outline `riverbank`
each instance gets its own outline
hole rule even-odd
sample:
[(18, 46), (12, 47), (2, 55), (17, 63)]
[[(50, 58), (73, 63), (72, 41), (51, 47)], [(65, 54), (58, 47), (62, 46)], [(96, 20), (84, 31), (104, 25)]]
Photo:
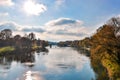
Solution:
[(34, 46), (30, 48), (25, 47), (21, 48), (17, 48), (12, 46), (7, 46), (5, 47), (1, 47), (0, 50), (0, 55), (4, 55), (14, 52), (12, 53), (19, 51), (37, 51), (35, 50), (39, 51), (37, 50), (42, 51), (46, 51), (46, 48), (44, 47), (38, 46)]
[(4, 47), (0, 48), (0, 54), (9, 53), (15, 50), (15, 48), (11, 46), (6, 46), (8, 47)]

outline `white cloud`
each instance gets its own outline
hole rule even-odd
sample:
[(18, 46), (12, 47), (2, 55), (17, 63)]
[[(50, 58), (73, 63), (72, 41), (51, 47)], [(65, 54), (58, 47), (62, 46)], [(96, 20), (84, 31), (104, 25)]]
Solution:
[(31, 33), (29, 32), (34, 32), (35, 33), (37, 38), (46, 39), (43, 35), (43, 31), (44, 32), (46, 31), (40, 27), (42, 26), (36, 26), (32, 27), (34, 26), (25, 25), (21, 25), (15, 22), (11, 21), (7, 21), (5, 22), (1, 22), (0, 25), (0, 31), (6, 29), (11, 29), (13, 33), (13, 36), (17, 34), (21, 34), (19, 35), (24, 36), (26, 34)]
[(56, 0), (55, 3), (55, 8), (57, 9), (62, 6), (64, 5), (65, 1), (66, 0)]
[(11, 21), (12, 22), (1, 22), (0, 25), (0, 30), (6, 29), (10, 29), (14, 31), (18, 31), (21, 26), (17, 24), (16, 23)]
[(5, 12), (7, 13), (0, 13), (0, 17), (4, 17), (9, 16), (9, 13)]
[(47, 7), (43, 4), (36, 3), (35, 1), (31, 0), (26, 0), (28, 1), (24, 2), (23, 7), (24, 12), (29, 15), (37, 15), (37, 16), (46, 11), (47, 9)]
[(14, 2), (11, 0), (0, 0), (0, 6), (10, 6), (14, 5)]
[(48, 26), (55, 26), (66, 25), (70, 25), (75, 24), (82, 25), (83, 23), (83, 22), (79, 20), (75, 20), (68, 18), (57, 18), (59, 19), (52, 20), (46, 23), (45, 25)]
[(56, 2), (55, 2), (57, 6), (60, 6), (64, 4), (65, 0), (56, 0)]
[(87, 36), (88, 32), (88, 29), (82, 25), (83, 23), (83, 22), (79, 20), (75, 20), (68, 18), (60, 18), (58, 19), (49, 21), (49, 22), (45, 24), (45, 29), (47, 30), (46, 35), (50, 35), (55, 36), (51, 38), (57, 39), (62, 38), (60, 39), (64, 39), (71, 40), (80, 39), (86, 36)]
[(45, 25), (41, 26), (32, 26), (24, 25), (20, 25), (14, 22), (5, 22), (1, 24), (0, 25), (0, 30), (2, 30), (6, 28), (13, 30), (16, 33), (22, 33), (20, 34), (34, 32), (36, 34), (37, 38), (39, 38), (47, 40), (59, 41), (64, 40), (78, 40), (83, 38), (87, 36), (88, 36), (89, 33), (88, 33), (90, 29), (87, 28), (83, 26), (83, 21), (70, 19), (71, 18), (60, 18), (58, 19), (52, 20), (46, 23)]

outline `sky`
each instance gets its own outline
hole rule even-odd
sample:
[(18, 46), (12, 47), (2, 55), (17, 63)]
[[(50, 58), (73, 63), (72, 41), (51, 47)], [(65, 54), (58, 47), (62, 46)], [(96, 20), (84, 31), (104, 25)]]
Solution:
[(56, 41), (75, 40), (79, 40), (84, 38), (90, 36), (95, 33), (96, 29), (98, 28), (106, 22), (106, 21), (115, 16), (119, 16), (120, 14), (120, 0), (0, 0), (0, 30), (6, 29), (7, 28), (12, 30), (13, 31), (13, 35), (19, 34), (24, 35), (25, 33), (27, 34), (31, 32), (33, 32), (36, 34), (36, 38), (38, 38), (50, 41)]

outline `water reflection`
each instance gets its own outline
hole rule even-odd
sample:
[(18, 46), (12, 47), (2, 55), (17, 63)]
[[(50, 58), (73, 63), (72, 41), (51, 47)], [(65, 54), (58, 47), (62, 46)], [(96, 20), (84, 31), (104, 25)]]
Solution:
[[(12, 53), (6, 55), (0, 56), (0, 62), (1, 64), (4, 63), (2, 64), (7, 63), (12, 63), (10, 62), (15, 61), (23, 63), (34, 63), (35, 61), (35, 52), (38, 53), (42, 52), (42, 51), (38, 49), (39, 50), (34, 51), (23, 49), (20, 49), (16, 50)], [(44, 52), (43, 50), (44, 54), (42, 55), (44, 55), (48, 54), (48, 49), (44, 49)]]
[(83, 54), (89, 57), (90, 57), (90, 53), (89, 49), (79, 48), (75, 48), (77, 47), (73, 48), (75, 50), (79, 52), (77, 53)]
[(23, 80), (45, 80), (40, 76), (39, 72), (35, 71), (34, 72), (32, 71), (28, 71), (24, 74), (23, 78), (20, 79)]
[[(44, 52), (38, 51), (35, 52), (35, 51), (24, 50), (15, 52), (9, 55), (5, 55), (0, 58), (0, 66), (3, 66), (1, 67), (0, 68), (1, 72), (0, 73), (0, 80), (88, 80), (95, 79), (95, 75), (90, 65), (90, 61), (89, 58), (82, 54), (80, 54), (75, 50), (69, 47), (63, 48), (56, 47), (52, 47), (45, 50)], [(3, 78), (3, 74), (5, 72), (4, 76)], [(7, 65), (7, 68), (4, 67)]]
[(59, 71), (63, 71), (61, 70), (65, 71), (64, 70), (60, 68), (69, 69), (78, 69), (78, 70), (82, 69), (83, 65), (87, 62), (85, 61), (88, 61), (88, 57), (87, 59), (86, 57), (79, 54), (74, 50), (71, 50), (71, 48), (64, 48), (66, 49), (62, 48), (63, 49), (59, 48), (57, 49), (51, 49), (51, 50), (48, 56), (47, 56), (43, 59), (45, 63), (45, 67), (46, 65), (47, 69), (57, 71), (55, 72)]
[(6, 76), (6, 74), (9, 70), (11, 66), (10, 67), (11, 63), (10, 61), (9, 63), (9, 61), (5, 59), (5, 57), (1, 58), (0, 59), (0, 76), (3, 75), (1, 76)]
[[(7, 73), (11, 67), (12, 62), (14, 61), (19, 62), (25, 66), (33, 67), (35, 64), (34, 65), (35, 59), (35, 52), (36, 51), (27, 50), (17, 50), (13, 52), (13, 53), (1, 56), (0, 57), (0, 75), (3, 75)], [(48, 54), (48, 50), (47, 49), (44, 51), (44, 55), (47, 54)], [(41, 50), (37, 50), (36, 52), (39, 52), (40, 54)]]
[[(103, 67), (100, 60), (95, 58), (91, 58), (90, 60), (91, 64), (91, 66), (96, 74), (96, 80), (104, 80), (102, 79), (106, 80), (110, 80), (109, 79), (106, 68)], [(76, 50), (81, 54), (85, 54), (85, 55), (90, 57), (90, 51), (85, 49), (83, 49), (73, 48)]]
[[(42, 57), (38, 55), (39, 56), (36, 56), (38, 60), (38, 58), (41, 59), (36, 61), (37, 64), (39, 64), (35, 66), (37, 68), (34, 70), (39, 70), (41, 74), (45, 77), (45, 80), (75, 80), (73, 79), (78, 80), (91, 80), (93, 77), (93, 80), (95, 76), (93, 71), (92, 70), (90, 66), (89, 58), (85, 56), (82, 54), (80, 54), (75, 50), (69, 47), (65, 48), (62, 48), (57, 47), (49, 49), (49, 53), (48, 55), (43, 57), (42, 55)], [(38, 66), (41, 65), (43, 66)]]
[(92, 58), (91, 61), (92, 67), (96, 74), (96, 80), (104, 80), (102, 79), (106, 80), (110, 80), (107, 73), (107, 69), (103, 67), (99, 59), (96, 59)]

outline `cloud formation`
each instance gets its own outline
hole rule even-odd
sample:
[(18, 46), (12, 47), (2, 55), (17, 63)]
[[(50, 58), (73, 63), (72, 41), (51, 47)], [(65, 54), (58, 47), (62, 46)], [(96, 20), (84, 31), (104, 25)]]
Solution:
[(59, 19), (49, 21), (49, 22), (45, 24), (48, 26), (55, 26), (66, 25), (71, 26), (75, 24), (82, 25), (83, 23), (83, 22), (79, 20), (75, 20), (68, 18), (57, 18)]
[(28, 1), (24, 2), (23, 6), (23, 10), (27, 13), (25, 14), (32, 15), (37, 15), (37, 16), (46, 11), (47, 9), (47, 7), (43, 4), (38, 3), (32, 0), (26, 0)]
[(82, 27), (83, 22), (79, 20), (75, 20), (68, 18), (60, 18), (58, 19), (49, 21), (49, 22), (45, 24), (45, 27), (48, 32), (48, 33), (56, 35), (71, 36), (71, 38), (74, 36), (78, 37), (82, 37), (87, 35), (87, 30), (83, 25)]
[(36, 32), (41, 33), (45, 32), (45, 30), (41, 28), (23, 28), (22, 31), (27, 32)]
[(5, 30), (3, 29), (8, 29), (12, 30), (13, 34), (14, 37), (16, 34), (20, 34), (21, 36), (25, 36), (23, 35), (27, 34), (31, 32), (34, 32), (36, 34), (36, 38), (46, 39), (46, 36), (43, 36), (43, 32), (45, 32), (45, 30), (41, 28), (41, 26), (38, 27), (34, 26), (36, 27), (25, 25), (21, 25), (17, 23), (10, 21), (12, 22), (7, 21), (9, 22), (4, 22), (0, 23), (0, 31)]
[(12, 22), (6, 22), (0, 23), (0, 30), (9, 29), (13, 30), (11, 31), (15, 31), (28, 32), (37, 32), (41, 33), (45, 32), (45, 30), (39, 27), (34, 27), (26, 25), (20, 25), (16, 23), (11, 21)]
[(14, 5), (14, 2), (11, 0), (0, 0), (0, 6), (10, 6)]
[(65, 1), (66, 0), (56, 0), (55, 3), (55, 8), (57, 9), (62, 6), (64, 5)]
[(20, 25), (14, 22), (5, 22), (0, 24), (0, 30), (6, 29), (6, 28), (10, 29), (15, 32), (17, 33), (20, 32), (26, 33), (33, 32), (38, 36), (39, 36), (39, 38), (47, 40), (61, 41), (62, 40), (76, 40), (81, 39), (87, 36), (88, 36), (88, 32), (89, 28), (88, 30), (87, 28), (83, 26), (83, 21), (71, 19), (69, 18), (57, 18), (59, 19), (52, 20), (46, 23), (45, 25), (41, 26), (32, 26), (24, 25)]
[(57, 6), (60, 6), (64, 4), (65, 2), (65, 0), (56, 0), (56, 2), (55, 2)]
[(20, 27), (20, 25), (19, 25), (14, 22), (2, 22), (4, 23), (0, 23), (0, 30), (9, 29), (11, 29), (13, 31), (18, 31)]
[(64, 0), (56, 0), (56, 4), (60, 6), (61, 5), (66, 1)]

